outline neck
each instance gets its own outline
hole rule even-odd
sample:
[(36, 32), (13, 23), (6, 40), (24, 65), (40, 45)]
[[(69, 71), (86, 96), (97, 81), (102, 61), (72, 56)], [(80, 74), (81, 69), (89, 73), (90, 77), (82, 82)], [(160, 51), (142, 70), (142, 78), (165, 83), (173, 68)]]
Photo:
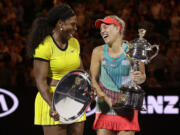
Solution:
[(115, 53), (120, 51), (120, 49), (121, 51), (123, 47), (122, 43), (123, 43), (121, 38), (116, 38), (116, 40), (111, 44), (108, 46), (112, 49), (110, 50)]
[(66, 41), (62, 39), (62, 37), (60, 33), (58, 32), (53, 32), (52, 37), (53, 35), (54, 40), (55, 40), (59, 47), (64, 48), (66, 45)]

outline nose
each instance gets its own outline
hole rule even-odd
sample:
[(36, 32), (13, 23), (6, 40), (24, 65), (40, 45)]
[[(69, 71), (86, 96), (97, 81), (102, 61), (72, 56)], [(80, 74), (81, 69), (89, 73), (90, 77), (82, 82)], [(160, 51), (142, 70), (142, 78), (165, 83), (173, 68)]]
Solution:
[(104, 34), (104, 30), (102, 29), (100, 29), (100, 34), (103, 35)]
[(100, 29), (100, 34), (103, 34), (104, 33), (103, 29)]

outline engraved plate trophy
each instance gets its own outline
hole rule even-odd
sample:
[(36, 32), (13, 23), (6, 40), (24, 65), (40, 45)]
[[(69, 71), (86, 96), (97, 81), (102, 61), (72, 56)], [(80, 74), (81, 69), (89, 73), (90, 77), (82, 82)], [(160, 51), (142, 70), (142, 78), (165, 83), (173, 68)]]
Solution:
[(56, 88), (53, 97), (53, 106), (54, 108), (58, 113), (60, 117), (60, 121), (65, 124), (69, 124), (73, 123), (82, 117), (88, 108), (91, 102), (91, 90), (92, 92), (91, 85), (91, 79), (88, 73), (83, 70), (78, 69), (69, 72), (60, 80), (56, 86)]
[[(146, 30), (144, 29), (140, 29), (138, 30), (139, 34), (139, 38), (136, 39), (130, 42), (127, 42), (128, 46), (128, 50), (129, 49), (126, 54), (128, 57), (130, 61), (132, 67), (134, 71), (138, 71), (139, 69), (139, 63), (141, 62), (145, 62), (143, 63), (148, 64), (152, 59), (158, 55), (159, 50), (159, 46), (157, 45), (151, 45), (147, 40), (143, 38), (146, 32)], [(119, 106), (119, 108), (127, 108), (140, 110), (144, 110), (144, 108), (142, 108), (143, 101), (145, 93), (143, 89), (133, 81), (132, 82), (130, 86), (125, 86), (120, 89), (120, 94), (118, 103), (115, 104), (116, 107)], [(153, 51), (153, 48), (156, 48), (156, 52), (150, 58), (149, 53), (149, 52)]]

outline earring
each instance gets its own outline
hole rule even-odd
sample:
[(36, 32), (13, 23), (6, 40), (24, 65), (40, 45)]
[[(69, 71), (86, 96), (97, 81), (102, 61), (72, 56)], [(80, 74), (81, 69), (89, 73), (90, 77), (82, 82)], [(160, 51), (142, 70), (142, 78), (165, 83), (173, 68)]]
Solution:
[(61, 26), (60, 31), (62, 31), (63, 30)]

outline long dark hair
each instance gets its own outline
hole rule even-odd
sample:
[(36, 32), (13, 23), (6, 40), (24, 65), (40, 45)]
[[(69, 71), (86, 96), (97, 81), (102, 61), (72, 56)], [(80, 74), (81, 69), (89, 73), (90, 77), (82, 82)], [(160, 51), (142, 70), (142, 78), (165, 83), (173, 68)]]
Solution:
[(52, 33), (52, 31), (55, 27), (57, 23), (59, 20), (64, 21), (68, 19), (73, 16), (75, 16), (75, 14), (71, 7), (65, 4), (58, 6), (52, 8), (48, 13), (47, 17), (40, 17), (34, 20), (31, 30), (28, 37), (27, 50), (29, 56), (32, 57), (35, 51), (35, 48), (37, 48), (39, 44), (43, 42), (44, 38)]

